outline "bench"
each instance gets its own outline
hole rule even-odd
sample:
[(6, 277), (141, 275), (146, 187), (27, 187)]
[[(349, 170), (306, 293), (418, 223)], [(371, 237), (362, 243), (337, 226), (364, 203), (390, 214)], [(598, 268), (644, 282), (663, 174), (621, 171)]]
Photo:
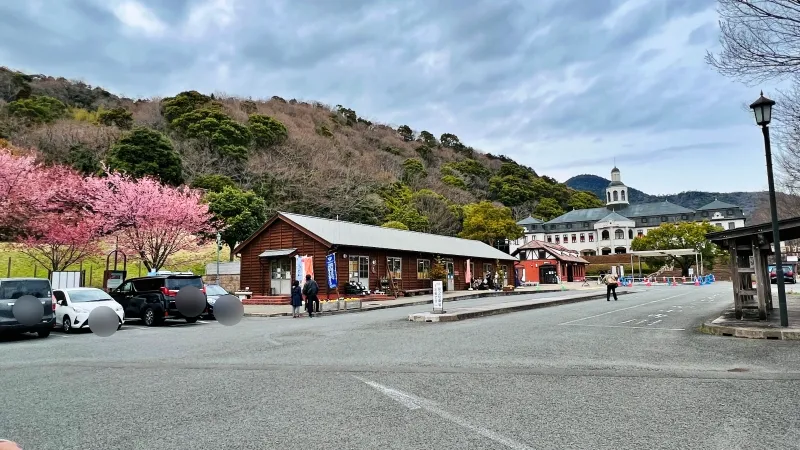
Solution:
[(432, 288), (425, 288), (421, 289), (415, 289), (405, 290), (404, 292), (404, 296), (408, 297), (413, 296), (424, 294), (432, 294)]

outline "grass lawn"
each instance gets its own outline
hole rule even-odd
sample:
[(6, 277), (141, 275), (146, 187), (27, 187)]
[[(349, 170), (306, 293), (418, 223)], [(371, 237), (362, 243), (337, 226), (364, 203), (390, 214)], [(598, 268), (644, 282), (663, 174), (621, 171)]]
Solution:
[[(18, 246), (6, 243), (0, 243), (0, 277), (32, 277), (47, 278), (48, 274), (47, 269), (19, 250)], [(199, 248), (195, 251), (182, 251), (172, 256), (163, 270), (178, 271), (190, 271), (199, 275), (204, 275), (206, 263), (216, 262), (215, 245), (212, 243)], [(81, 263), (75, 264), (66, 270), (85, 270), (86, 286), (102, 287), (103, 275), (106, 265), (106, 255), (87, 258)], [(147, 271), (139, 259), (129, 255), (127, 263), (128, 278), (147, 275)], [(225, 246), (220, 253), (220, 262), (228, 262), (230, 250)], [(118, 269), (122, 270), (122, 259), (121, 256), (118, 260)], [(109, 260), (109, 268), (113, 270), (113, 255)], [(108, 251), (114, 248), (109, 246)]]

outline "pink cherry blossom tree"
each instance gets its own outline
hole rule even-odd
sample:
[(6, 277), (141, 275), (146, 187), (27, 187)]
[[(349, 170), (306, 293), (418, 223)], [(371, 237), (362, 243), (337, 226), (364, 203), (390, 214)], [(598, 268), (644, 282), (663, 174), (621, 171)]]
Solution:
[(28, 223), (33, 214), (44, 209), (48, 202), (47, 184), (44, 179), (42, 167), (38, 164), (33, 156), (25, 155), (19, 156), (12, 153), (11, 149), (0, 148), (0, 237), (11, 238)]
[(55, 213), (41, 214), (27, 227), (24, 235), (19, 239), (21, 251), (51, 271), (62, 271), (87, 257), (99, 254), (102, 250), (100, 240), (103, 228), (103, 221), (91, 216), (73, 216)]
[(102, 216), (105, 229), (113, 229), (120, 239), (120, 248), (124, 251), (139, 256), (148, 270), (158, 270), (164, 266), (170, 257), (180, 251), (195, 248), (201, 241), (203, 236), (212, 231), (212, 218), (207, 205), (203, 203), (199, 192), (185, 187), (171, 187), (162, 184), (154, 178), (147, 177), (136, 179), (115, 172), (107, 174), (107, 177), (91, 179), (92, 184), (99, 187), (89, 190), (93, 193), (92, 208), (94, 213)]

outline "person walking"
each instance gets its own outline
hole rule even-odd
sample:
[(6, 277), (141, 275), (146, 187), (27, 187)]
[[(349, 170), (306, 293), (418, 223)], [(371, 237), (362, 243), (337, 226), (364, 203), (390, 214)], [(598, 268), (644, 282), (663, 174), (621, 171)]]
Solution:
[(306, 305), (309, 315), (309, 317), (313, 317), (313, 312), (319, 313), (319, 300), (317, 295), (319, 291), (319, 287), (315, 280), (312, 279), (309, 273), (306, 277), (306, 281), (303, 287), (302, 292), (306, 298)]
[(617, 301), (617, 297), (616, 290), (618, 283), (617, 277), (612, 273), (610, 273), (605, 276), (603, 280), (607, 287), (607, 301), (610, 301), (611, 294), (613, 294), (614, 300)]
[(301, 288), (298, 280), (293, 280), (292, 284), (291, 293), (291, 303), (293, 315), (294, 319), (300, 317), (301, 313), (300, 313), (303, 302), (303, 297)]

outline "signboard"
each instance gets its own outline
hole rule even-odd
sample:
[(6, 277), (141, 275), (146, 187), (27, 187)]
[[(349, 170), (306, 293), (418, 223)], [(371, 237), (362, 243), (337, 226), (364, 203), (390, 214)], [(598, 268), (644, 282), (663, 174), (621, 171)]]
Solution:
[(82, 286), (82, 271), (65, 271), (61, 272), (51, 272), (51, 285), (53, 289), (60, 289), (80, 287)]
[(433, 281), (432, 285), (433, 295), (433, 313), (443, 313), (443, 286), (442, 281)]
[(336, 255), (337, 254), (333, 253), (326, 256), (326, 263), (328, 283), (329, 288), (333, 289), (338, 287), (338, 283), (336, 265)]
[(691, 266), (688, 270), (688, 274), (689, 276), (693, 276), (694, 274), (694, 268), (691, 268)]
[(126, 271), (106, 270), (104, 274), (104, 284), (107, 291), (113, 290), (120, 286), (126, 277)]

